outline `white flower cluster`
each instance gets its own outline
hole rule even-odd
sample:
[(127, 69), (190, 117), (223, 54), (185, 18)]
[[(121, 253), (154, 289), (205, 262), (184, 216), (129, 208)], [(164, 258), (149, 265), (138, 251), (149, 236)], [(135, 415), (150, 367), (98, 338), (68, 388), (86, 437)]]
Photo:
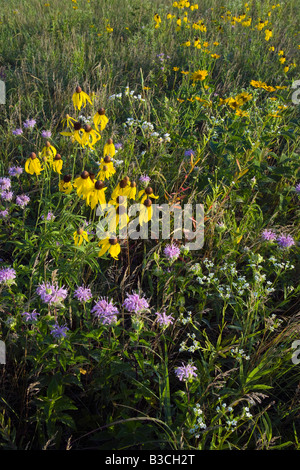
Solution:
[(193, 410), (194, 413), (196, 418), (196, 422), (194, 426), (193, 427), (189, 429), (189, 433), (194, 435), (195, 438), (199, 438), (200, 437), (199, 430), (204, 429), (208, 428), (207, 427), (204, 421), (203, 414), (203, 412), (199, 404), (196, 404)]
[[(233, 409), (231, 406), (227, 407), (226, 403), (222, 403), (220, 408), (220, 406), (216, 406), (216, 411), (221, 412), (223, 416), (226, 420), (227, 430), (232, 431), (236, 429), (237, 425), (239, 422), (244, 420), (247, 418), (252, 418), (252, 414), (249, 412), (249, 408), (248, 407), (244, 407), (241, 415), (239, 416), (233, 416)], [(229, 417), (228, 415), (229, 412)]]
[(291, 270), (295, 268), (295, 267), (293, 264), (292, 265), (288, 259), (286, 262), (278, 262), (276, 258), (273, 256), (272, 255), (269, 259), (269, 260), (273, 265), (276, 268), (280, 271), (281, 270)]
[(185, 325), (185, 324), (190, 323), (192, 323), (192, 312), (190, 311), (188, 311), (186, 316), (185, 318), (181, 312), (179, 318), (179, 322), (180, 322)]
[(250, 356), (245, 354), (245, 351), (236, 347), (231, 349), (231, 353), (235, 358), (240, 359), (244, 358), (246, 360), (250, 360)]
[[(187, 339), (183, 341), (180, 345), (179, 352), (187, 351), (193, 353), (197, 350), (201, 348), (200, 343), (197, 339), (196, 341), (196, 337), (195, 333), (191, 334), (188, 333), (187, 335)], [(188, 346), (187, 347), (187, 343), (190, 338), (192, 341), (192, 345)]]
[(136, 100), (138, 100), (144, 102), (146, 101), (144, 100), (146, 99), (142, 98), (141, 94), (137, 94), (136, 96), (134, 89), (130, 91), (129, 87), (127, 86), (123, 95), (122, 92), (121, 92), (117, 94), (112, 94), (114, 95), (109, 96), (109, 100), (122, 99), (123, 96), (129, 96)]
[(279, 327), (283, 322), (284, 321), (280, 319), (274, 314), (273, 314), (268, 318), (266, 320), (266, 325), (271, 332), (272, 332)]

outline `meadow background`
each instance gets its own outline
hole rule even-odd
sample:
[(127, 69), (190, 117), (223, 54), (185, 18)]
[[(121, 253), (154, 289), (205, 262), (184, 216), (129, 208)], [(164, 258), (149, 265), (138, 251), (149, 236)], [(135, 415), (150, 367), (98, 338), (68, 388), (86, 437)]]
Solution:
[[(292, 102), (292, 83), (299, 79), (299, 5), (297, 1), (217, 1), (187, 2), (120, 0), (5, 1), (0, 10), (0, 79), (6, 82), (6, 105), (0, 105), (0, 226), (0, 339), (6, 343), (7, 365), (0, 365), (0, 449), (104, 449), (108, 450), (233, 449), (248, 450), (299, 449), (300, 365), (292, 361), (293, 343), (300, 335), (299, 304), (299, 104)], [(200, 251), (186, 251), (183, 241), (129, 240), (122, 243), (118, 260), (106, 253), (99, 257), (99, 241), (95, 233), (97, 221), (96, 208), (92, 209), (73, 187), (69, 195), (60, 190), (63, 177), (71, 174), (71, 185), (84, 170), (97, 176), (107, 139), (119, 145), (112, 161), (117, 172), (105, 181), (107, 201), (119, 181), (127, 175), (143, 191), (147, 175), (157, 203), (205, 205), (205, 244)], [(64, 135), (66, 114), (93, 126), (93, 117), (103, 107), (109, 122), (92, 150)], [(47, 140), (63, 158), (61, 175), (42, 152)], [(78, 85), (92, 100), (79, 110), (74, 108), (72, 97)], [(33, 151), (44, 168), (39, 175), (26, 173), (25, 164)], [(91, 290), (92, 298), (81, 301), (73, 295), (81, 285)], [(99, 301), (117, 315), (107, 320), (105, 313), (99, 314)], [(76, 245), (76, 232), (82, 228), (88, 239)], [(51, 304), (46, 297), (56, 289), (59, 299)], [(37, 287), (49, 283), (41, 294)], [(25, 194), (30, 200), (16, 199)]]

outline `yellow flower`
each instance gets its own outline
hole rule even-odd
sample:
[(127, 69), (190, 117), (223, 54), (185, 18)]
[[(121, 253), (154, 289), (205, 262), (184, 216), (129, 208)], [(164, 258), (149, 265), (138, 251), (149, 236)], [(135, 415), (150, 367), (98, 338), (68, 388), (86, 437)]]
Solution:
[(94, 146), (101, 138), (100, 134), (95, 130), (88, 124), (86, 124), (83, 129), (83, 133), (81, 139), (81, 144), (84, 148), (84, 146), (88, 146), (90, 149), (94, 150)]
[(116, 236), (111, 236), (109, 239), (109, 237), (100, 241), (98, 245), (102, 248), (101, 249), (98, 254), (99, 257), (101, 257), (106, 253), (108, 252), (114, 259), (118, 260), (118, 256), (121, 250), (121, 248), (118, 242), (118, 240)]
[(287, 73), (289, 69), (289, 66), (285, 66), (283, 70), (285, 72), (283, 73)]
[(156, 29), (160, 27), (161, 19), (161, 18), (157, 13), (154, 15), (155, 27)]
[(220, 58), (220, 55), (216, 54), (211, 54), (211, 57), (216, 59)]
[(91, 209), (94, 209), (97, 204), (101, 204), (105, 205), (106, 204), (105, 193), (106, 189), (107, 189), (104, 184), (103, 181), (99, 180), (97, 181), (96, 181), (93, 188), (87, 192), (86, 200), (86, 204), (91, 206)]
[[(100, 108), (94, 116), (93, 119), (93, 121), (97, 131), (102, 131), (104, 130), (109, 120), (105, 114), (105, 110), (104, 108)], [(100, 127), (100, 130), (99, 129)]]
[(272, 30), (268, 29), (266, 29), (265, 32), (265, 40), (268, 41), (269, 41), (269, 40), (272, 36), (273, 35)]
[(133, 180), (130, 184), (130, 189), (128, 191), (128, 199), (134, 199), (135, 201), (136, 195), (136, 190), (137, 192), (136, 184)]
[(281, 65), (282, 64), (286, 61), (286, 57), (285, 56), (281, 56), (283, 57), (280, 57), (279, 62), (280, 60)]
[(153, 189), (149, 186), (144, 189), (140, 191), (139, 191), (138, 195), (138, 199), (142, 198), (140, 202), (142, 205), (146, 199), (150, 197), (154, 199), (158, 199), (159, 196), (155, 196), (153, 193)]
[(207, 77), (208, 73), (208, 71), (204, 70), (198, 70), (192, 74), (190, 78), (194, 81), (202, 81)]
[(109, 138), (104, 146), (104, 156), (111, 156), (109, 157), (113, 158), (116, 152), (115, 147), (113, 143), (113, 141), (110, 137), (110, 140)]
[(62, 181), (60, 181), (59, 186), (59, 191), (62, 192), (66, 194), (70, 194), (73, 188), (73, 186), (71, 182), (71, 175), (65, 175)]
[(48, 159), (52, 160), (55, 156), (57, 153), (57, 151), (54, 146), (51, 145), (49, 141), (48, 140), (42, 150), (41, 155), (42, 157), (46, 157)]
[(80, 122), (75, 122), (73, 126), (75, 128), (71, 131), (66, 131), (60, 132), (61, 135), (66, 136), (70, 136), (73, 143), (74, 141), (78, 142), (81, 146), (82, 142), (82, 138), (83, 130), (82, 126)]
[(113, 191), (111, 195), (111, 200), (115, 199), (119, 196), (124, 196), (128, 197), (128, 195), (130, 191), (130, 182), (128, 177), (126, 176), (119, 182)]
[(32, 152), (27, 160), (26, 159), (25, 166), (25, 171), (30, 174), (33, 175), (33, 174), (40, 175), (40, 174), (43, 169), (39, 160), (34, 152)]
[(56, 154), (52, 162), (52, 166), (53, 170), (59, 174), (61, 174), (62, 167), (63, 163), (63, 161), (60, 154)]
[(247, 102), (252, 99), (252, 95), (246, 92), (242, 92), (236, 96), (236, 100), (239, 102), (240, 106), (241, 106)]
[(65, 118), (63, 118), (61, 122), (63, 126), (66, 125), (68, 127), (73, 128), (74, 126), (73, 122), (72, 121), (76, 122), (76, 119), (71, 117), (71, 115), (70, 117), (68, 113), (67, 115), (66, 113)]
[(191, 72), (187, 71), (182, 71), (180, 72), (184, 75), (187, 75)]
[(140, 226), (145, 225), (143, 224), (148, 223), (149, 220), (151, 220), (153, 213), (152, 203), (151, 199), (147, 198), (146, 198), (143, 203), (141, 203), (139, 218), (139, 222)]
[(243, 117), (249, 117), (249, 114), (246, 112), (238, 108), (237, 110), (236, 108), (236, 113), (234, 113), (238, 116)]
[(179, 67), (173, 67), (173, 71), (179, 71)]
[(189, 41), (184, 42), (186, 43), (181, 44), (182, 46), (189, 47), (191, 46), (191, 42)]
[(81, 246), (84, 240), (87, 242), (89, 242), (88, 235), (86, 231), (85, 231), (81, 228), (80, 228), (76, 230), (73, 235), (74, 241), (75, 246)]
[(92, 103), (92, 102), (88, 94), (82, 91), (81, 87), (79, 86), (77, 86), (75, 92), (72, 97), (73, 104), (75, 108), (76, 109), (80, 110), (82, 106), (85, 108), (87, 100), (91, 105)]
[(83, 171), (80, 177), (76, 178), (73, 184), (76, 189), (77, 193), (77, 194), (80, 198), (81, 194), (85, 200), (87, 194), (93, 187), (93, 181), (91, 180), (89, 172), (85, 171)]
[(108, 179), (116, 173), (116, 171), (114, 167), (113, 168), (113, 163), (109, 155), (106, 155), (101, 161), (100, 163), (99, 170), (97, 177), (98, 180), (98, 178), (102, 180)]

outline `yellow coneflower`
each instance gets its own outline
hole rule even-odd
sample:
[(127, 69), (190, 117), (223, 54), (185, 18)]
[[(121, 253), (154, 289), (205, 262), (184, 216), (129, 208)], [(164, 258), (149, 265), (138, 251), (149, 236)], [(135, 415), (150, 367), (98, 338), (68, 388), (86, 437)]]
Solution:
[(265, 32), (265, 40), (268, 41), (269, 41), (269, 40), (273, 35), (273, 34), (272, 30), (268, 29), (266, 29)]
[(98, 245), (102, 248), (101, 249), (98, 254), (99, 257), (102, 257), (107, 251), (114, 259), (118, 260), (118, 256), (121, 250), (120, 243), (119, 245), (118, 240), (116, 236), (111, 236), (111, 238), (107, 238), (100, 241)]
[(154, 16), (155, 25), (155, 29), (159, 28), (160, 26), (161, 21), (161, 17), (156, 13)]
[(139, 191), (138, 195), (138, 199), (142, 198), (140, 202), (141, 202), (142, 205), (143, 203), (146, 199), (150, 197), (154, 199), (158, 199), (159, 196), (154, 195), (152, 187), (148, 186), (144, 189)]
[(80, 110), (82, 106), (85, 108), (87, 100), (91, 105), (92, 103), (92, 102), (88, 94), (83, 91), (82, 90), (80, 86), (77, 86), (75, 90), (75, 92), (72, 97), (73, 104), (75, 108), (76, 109)]
[(59, 174), (61, 174), (62, 167), (63, 163), (63, 161), (60, 154), (56, 154), (52, 162), (52, 166), (53, 170)]
[(57, 153), (57, 151), (54, 146), (51, 145), (49, 141), (47, 141), (45, 145), (42, 149), (41, 153), (41, 157), (44, 157), (51, 160), (54, 158)]
[(105, 128), (109, 120), (105, 114), (105, 110), (104, 108), (100, 108), (94, 116), (93, 119), (93, 121), (97, 131), (103, 131)]
[(75, 246), (79, 246), (82, 245), (84, 239), (87, 242), (89, 242), (88, 236), (87, 232), (82, 229), (84, 228), (80, 228), (76, 230), (73, 235), (74, 241)]
[(39, 160), (34, 152), (32, 152), (27, 160), (26, 159), (25, 166), (25, 171), (30, 174), (33, 175), (33, 174), (40, 175), (40, 174), (43, 169)]
[(66, 114), (65, 117), (66, 118), (63, 118), (61, 122), (64, 127), (66, 124), (66, 127), (73, 128), (74, 126), (73, 121), (76, 122), (76, 119), (70, 116), (68, 115), (70, 114)]
[(61, 135), (66, 136), (70, 136), (73, 143), (75, 141), (78, 142), (81, 146), (82, 142), (82, 138), (83, 130), (82, 125), (81, 123), (76, 121), (73, 126), (73, 131), (66, 131), (60, 132)]
[(81, 137), (81, 144), (83, 147), (87, 146), (91, 149), (94, 150), (94, 146), (101, 138), (100, 134), (95, 130), (88, 124), (86, 124), (83, 129), (83, 133)]
[(137, 186), (136, 188), (136, 184), (133, 180), (130, 184), (130, 187), (128, 191), (128, 199), (132, 199), (135, 200), (136, 196)]
[(66, 194), (70, 194), (73, 188), (71, 181), (72, 178), (71, 175), (66, 175), (62, 178), (64, 179), (60, 181), (59, 186), (59, 191), (64, 193)]
[(104, 151), (104, 156), (111, 156), (109, 157), (113, 158), (116, 152), (114, 144), (112, 139), (110, 137), (110, 140), (109, 138), (104, 146), (103, 153)]
[(105, 194), (106, 188), (103, 181), (99, 180), (95, 182), (93, 189), (89, 190), (87, 193), (86, 200), (86, 204), (91, 206), (91, 209), (95, 209), (96, 205), (101, 204), (105, 205), (106, 203)]
[(139, 221), (140, 226), (141, 226), (151, 220), (153, 213), (152, 203), (151, 199), (147, 198), (148, 199), (145, 199), (140, 208)]
[(79, 177), (75, 179), (73, 185), (76, 189), (77, 190), (77, 194), (79, 197), (83, 196), (83, 198), (86, 198), (88, 192), (92, 189), (93, 189), (93, 182), (88, 171), (83, 171)]
[(111, 195), (111, 200), (115, 199), (119, 196), (124, 196), (128, 197), (128, 194), (130, 190), (130, 182), (128, 177), (124, 177), (117, 185), (115, 189), (113, 191)]
[(97, 177), (97, 179), (108, 179), (116, 173), (116, 171), (111, 160), (110, 156), (105, 156), (103, 160), (102, 158), (99, 168), (99, 171)]

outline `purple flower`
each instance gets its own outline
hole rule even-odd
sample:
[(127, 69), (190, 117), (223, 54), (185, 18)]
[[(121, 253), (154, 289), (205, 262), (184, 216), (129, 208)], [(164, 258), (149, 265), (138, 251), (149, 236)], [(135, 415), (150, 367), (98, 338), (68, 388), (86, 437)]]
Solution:
[(300, 195), (300, 183), (298, 183), (295, 187), (295, 189), (296, 193)]
[(22, 174), (23, 172), (23, 168), (21, 167), (17, 167), (13, 166), (8, 169), (8, 172), (11, 177), (12, 176), (18, 176)]
[(184, 365), (184, 363), (183, 362), (181, 367), (179, 367), (175, 368), (175, 373), (179, 380), (182, 381), (190, 381), (194, 378), (192, 377), (197, 377), (197, 374), (194, 372), (198, 369), (196, 367), (191, 364)]
[(122, 149), (123, 147), (122, 143), (116, 143), (115, 145), (115, 149), (118, 150)]
[(32, 119), (27, 119), (23, 124), (25, 129), (26, 128), (33, 128), (35, 126), (36, 122), (36, 120)]
[(166, 315), (166, 314), (165, 310), (163, 313), (156, 312), (157, 318), (157, 320), (160, 326), (164, 328), (168, 327), (171, 324), (173, 324), (174, 318), (173, 319), (172, 315)]
[(284, 249), (285, 248), (289, 248), (294, 245), (295, 245), (295, 242), (292, 236), (288, 235), (287, 236), (283, 235), (279, 235), (276, 240), (280, 248)]
[(23, 134), (23, 130), (20, 128), (16, 128), (16, 129), (12, 131), (13, 135), (14, 135), (18, 136)]
[(147, 186), (149, 184), (150, 180), (151, 180), (149, 176), (144, 174), (145, 175), (141, 175), (139, 179), (140, 182), (145, 186)]
[[(53, 221), (55, 218), (54, 214), (50, 211), (49, 211), (46, 217), (46, 220), (49, 221)], [(41, 217), (42, 221), (43, 219), (44, 221), (45, 217), (43, 214)]]
[(56, 323), (53, 328), (50, 332), (51, 335), (56, 339), (61, 339), (62, 337), (66, 337), (67, 332), (69, 329), (68, 327), (64, 325), (65, 326), (60, 326)]
[(102, 297), (99, 300), (91, 310), (91, 314), (92, 313), (101, 321), (103, 325), (105, 324), (109, 324), (116, 323), (117, 321), (117, 316), (115, 315), (119, 314), (117, 307), (115, 307), (112, 301), (109, 301)]
[(37, 312), (36, 313), (36, 309), (35, 309), (30, 313), (31, 312), (26, 312), (22, 313), (22, 316), (24, 316), (26, 322), (31, 321), (37, 321), (37, 316), (41, 315)]
[(8, 217), (9, 213), (10, 212), (6, 209), (2, 211), (0, 211), (0, 219), (3, 219)]
[(187, 149), (184, 153), (184, 156), (187, 157), (195, 156), (196, 152), (195, 151), (191, 149)]
[(3, 284), (9, 286), (15, 283), (14, 280), (16, 277), (16, 271), (12, 268), (6, 267), (8, 268), (1, 268), (0, 271), (0, 284)]
[(13, 196), (13, 192), (11, 191), (3, 191), (0, 195), (0, 196), (3, 200), (11, 202), (10, 201), (12, 200)]
[(41, 134), (43, 138), (50, 138), (52, 134), (51, 135), (51, 131), (49, 131), (43, 130)]
[(276, 239), (276, 235), (273, 231), (265, 229), (262, 233), (262, 239), (266, 241), (274, 241)]
[(164, 249), (164, 255), (172, 261), (177, 259), (179, 257), (180, 253), (180, 248), (175, 244), (174, 243), (167, 245)]
[(23, 209), (25, 208), (30, 201), (30, 199), (27, 195), (23, 194), (24, 195), (17, 196), (16, 199), (16, 204), (22, 208)]
[(89, 301), (92, 297), (91, 289), (83, 286), (80, 286), (79, 288), (78, 286), (74, 293), (74, 297), (76, 298), (82, 303)]
[(0, 180), (0, 190), (5, 191), (6, 191), (10, 190), (11, 186), (11, 182), (10, 178), (6, 177), (1, 177)]
[(61, 306), (61, 302), (65, 299), (68, 293), (67, 289), (63, 287), (59, 287), (55, 284), (51, 284), (48, 282), (43, 282), (38, 286), (36, 290), (37, 294), (41, 297), (41, 300), (45, 303), (56, 306)]
[(148, 309), (149, 307), (148, 301), (143, 297), (140, 297), (139, 294), (136, 293), (132, 294), (127, 294), (127, 297), (124, 302), (123, 305), (127, 311), (135, 313), (140, 313), (144, 310)]

